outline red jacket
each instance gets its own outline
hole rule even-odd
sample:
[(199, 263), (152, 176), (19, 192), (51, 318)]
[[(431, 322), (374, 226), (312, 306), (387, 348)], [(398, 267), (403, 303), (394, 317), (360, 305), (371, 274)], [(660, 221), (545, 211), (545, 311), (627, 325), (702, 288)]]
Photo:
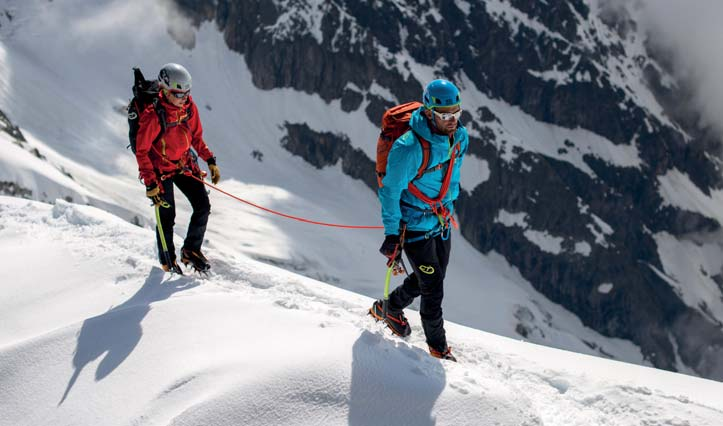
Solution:
[[(139, 167), (140, 175), (147, 187), (157, 183), (161, 176), (178, 171), (195, 167), (190, 152), (192, 146), (200, 158), (207, 162), (213, 155), (202, 138), (202, 127), (197, 108), (190, 95), (187, 101), (182, 107), (178, 108), (167, 101), (160, 92), (158, 106), (165, 109), (167, 123), (182, 123), (174, 126), (171, 124), (167, 125), (166, 132), (156, 144), (152, 144), (161, 131), (161, 127), (158, 116), (151, 103), (140, 115), (139, 126), (136, 142), (136, 157)], [(185, 123), (181, 122), (186, 116), (188, 110), (191, 116)]]

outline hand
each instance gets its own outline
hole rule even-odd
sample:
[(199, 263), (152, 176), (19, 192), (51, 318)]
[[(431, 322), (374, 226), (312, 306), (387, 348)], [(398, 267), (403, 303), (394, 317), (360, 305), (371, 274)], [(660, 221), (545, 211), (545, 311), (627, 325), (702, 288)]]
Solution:
[(220, 181), (220, 171), (217, 165), (215, 164), (209, 164), (209, 171), (210, 169), (212, 183), (215, 185)]
[(162, 197), (160, 193), (160, 189), (156, 183), (154, 183), (150, 186), (147, 186), (146, 196), (151, 200), (154, 206), (162, 205), (166, 201)]
[(398, 235), (386, 235), (383, 243), (379, 250), (381, 254), (382, 254), (389, 259), (388, 266), (397, 261), (402, 255), (402, 251), (400, 245), (400, 239)]
[(214, 157), (210, 157), (210, 158), (206, 160), (208, 166), (211, 173), (211, 179), (213, 184), (216, 185), (220, 180), (220, 171), (216, 163), (216, 158)]

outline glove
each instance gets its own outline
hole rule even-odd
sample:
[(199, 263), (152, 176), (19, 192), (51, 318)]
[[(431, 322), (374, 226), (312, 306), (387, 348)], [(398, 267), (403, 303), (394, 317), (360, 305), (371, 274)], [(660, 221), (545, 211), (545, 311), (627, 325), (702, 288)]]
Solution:
[(217, 165), (216, 164), (216, 158), (214, 157), (210, 157), (207, 161), (208, 166), (211, 173), (211, 179), (213, 184), (216, 185), (220, 180), (220, 171)]
[(211, 173), (211, 179), (213, 184), (216, 185), (220, 180), (220, 171), (217, 165), (215, 164), (209, 164), (209, 169)]
[(379, 250), (381, 254), (382, 254), (389, 259), (388, 266), (397, 261), (401, 258), (402, 252), (400, 245), (400, 239), (398, 235), (386, 235), (383, 243)]
[(165, 202), (160, 193), (160, 189), (157, 184), (158, 183), (153, 183), (151, 186), (147, 186), (146, 196), (151, 200), (154, 206), (158, 206)]

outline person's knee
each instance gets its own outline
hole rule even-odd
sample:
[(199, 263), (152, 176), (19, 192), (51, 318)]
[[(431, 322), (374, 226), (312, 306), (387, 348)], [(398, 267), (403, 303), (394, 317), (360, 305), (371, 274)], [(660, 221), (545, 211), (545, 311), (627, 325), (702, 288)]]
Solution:
[(442, 283), (436, 283), (435, 285), (423, 286), (422, 288), (420, 305), (426, 310), (431, 312), (432, 311), (441, 310), (441, 306), (444, 295), (443, 290)]
[(443, 276), (434, 266), (430, 266), (426, 273), (422, 270), (421, 266), (417, 272), (418, 281), (421, 295), (429, 297), (434, 295), (443, 291)]
[(197, 200), (192, 204), (194, 212), (200, 215), (206, 216), (210, 214), (211, 209), (210, 202), (207, 196)]
[(171, 207), (167, 208), (161, 208), (159, 214), (162, 224), (169, 226), (173, 226), (175, 223), (175, 219), (176, 215), (175, 208)]
[(208, 201), (202, 205), (199, 209), (202, 214), (206, 216), (210, 215), (211, 211), (211, 207), (209, 202)]

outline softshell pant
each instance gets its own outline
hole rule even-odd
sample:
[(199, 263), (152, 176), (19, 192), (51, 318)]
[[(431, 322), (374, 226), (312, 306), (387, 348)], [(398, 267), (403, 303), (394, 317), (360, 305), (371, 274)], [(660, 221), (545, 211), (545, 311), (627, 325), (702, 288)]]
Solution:
[[(182, 174), (178, 174), (169, 177), (162, 181), (163, 192), (162, 197), (171, 205), (167, 208), (160, 207), (159, 211), (165, 239), (171, 259), (176, 260), (175, 248), (173, 241), (173, 230), (176, 212), (175, 206), (174, 185), (184, 194), (189, 201), (193, 209), (183, 247), (192, 250), (200, 250), (203, 241), (210, 212), (210, 204), (208, 195), (203, 184), (192, 177)], [(157, 227), (156, 236), (159, 253), (159, 259), (162, 264), (166, 264), (163, 254), (163, 249)]]
[[(420, 305), (420, 314), (427, 344), (436, 350), (443, 351), (447, 348), (446, 335), (443, 323), (442, 303), (443, 297), (443, 284), (449, 259), (451, 244), (451, 238), (445, 240), (439, 235), (430, 239), (424, 239), (410, 243), (405, 243), (403, 249), (406, 254), (413, 272), (404, 280), (403, 284), (396, 288), (389, 296), (389, 310), (394, 311), (400, 311), (410, 305), (416, 297), (421, 296)], [(406, 238), (410, 239), (422, 233), (407, 231)]]

